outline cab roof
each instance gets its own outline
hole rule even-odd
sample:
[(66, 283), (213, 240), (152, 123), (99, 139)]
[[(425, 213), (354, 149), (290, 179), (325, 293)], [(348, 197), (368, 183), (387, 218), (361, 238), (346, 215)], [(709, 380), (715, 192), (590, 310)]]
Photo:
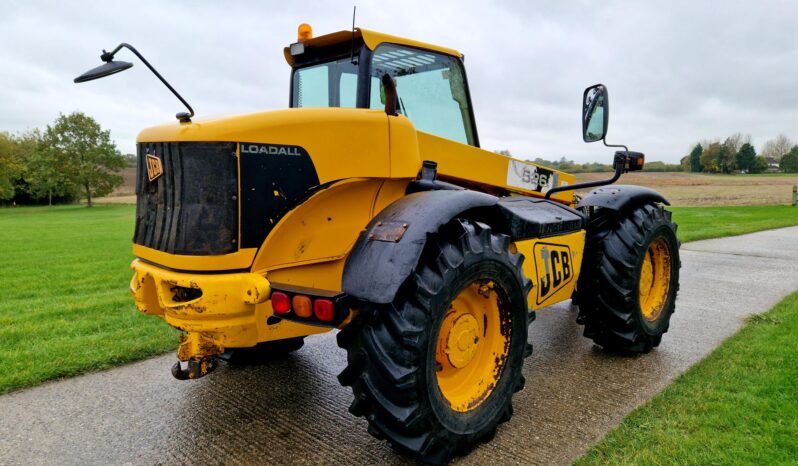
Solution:
[[(376, 47), (383, 43), (389, 43), (403, 45), (430, 50), (460, 58), (464, 57), (461, 53), (454, 49), (383, 33), (360, 28), (355, 28), (354, 33), (354, 39), (361, 39), (370, 50), (374, 51)], [(344, 30), (316, 37), (305, 41), (305, 45), (316, 47), (323, 47), (347, 41), (351, 41), (353, 36), (353, 31), (349, 30)], [(287, 46), (284, 50), (284, 56), (289, 65), (293, 65), (294, 61)]]

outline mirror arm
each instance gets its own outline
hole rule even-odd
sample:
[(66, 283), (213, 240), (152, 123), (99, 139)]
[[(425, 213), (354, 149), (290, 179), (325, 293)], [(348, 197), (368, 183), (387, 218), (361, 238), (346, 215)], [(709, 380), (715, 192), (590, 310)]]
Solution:
[(176, 117), (180, 122), (190, 122), (195, 113), (192, 107), (187, 102), (160, 74), (134, 47), (126, 43), (120, 43), (113, 51), (109, 52), (104, 51), (100, 58), (107, 63), (113, 60), (115, 54), (123, 48), (126, 48), (135, 54), (152, 72), (183, 104), (189, 110), (188, 114), (182, 112), (177, 114)]
[(622, 148), (627, 152), (629, 151), (627, 146), (623, 145), (619, 145), (607, 144), (605, 139), (602, 139), (603, 144), (607, 147), (616, 148)]
[(623, 164), (616, 162), (614, 175), (608, 179), (562, 186), (555, 187), (547, 191), (545, 195), (545, 199), (549, 199), (551, 195), (558, 192), (576, 190), (602, 186), (614, 183), (619, 179), (623, 171)]

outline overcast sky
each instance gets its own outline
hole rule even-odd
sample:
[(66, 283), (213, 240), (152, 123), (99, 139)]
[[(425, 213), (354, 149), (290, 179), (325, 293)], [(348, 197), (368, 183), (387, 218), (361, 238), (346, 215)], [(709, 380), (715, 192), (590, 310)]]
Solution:
[(508, 149), (517, 157), (572, 158), (578, 161), (610, 161), (612, 150), (581, 141), (580, 103), (583, 87), (599, 82), (608, 85), (611, 104), (609, 142), (645, 152), (648, 160), (678, 161), (698, 139), (721, 138), (735, 132), (750, 133), (757, 148), (781, 132), (798, 141), (798, 2), (776, 1), (549, 2), (315, 1), (101, 1), (93, 2), (0, 0), (0, 130), (20, 131), (49, 124), (62, 112), (82, 111), (96, 118), (112, 135), (122, 152), (133, 152), (136, 134), (143, 127), (171, 121), (182, 105), (127, 50), (116, 57), (136, 64), (130, 71), (77, 86), (71, 79), (100, 63), (99, 54), (123, 41), (133, 44), (179, 90), (201, 116), (248, 112), (287, 107), (290, 72), (281, 49), (296, 39), (297, 24), (310, 22), (316, 35), (350, 28), (353, 3), (358, 4), (357, 26), (456, 48), (464, 54), (480, 138), (484, 149)]

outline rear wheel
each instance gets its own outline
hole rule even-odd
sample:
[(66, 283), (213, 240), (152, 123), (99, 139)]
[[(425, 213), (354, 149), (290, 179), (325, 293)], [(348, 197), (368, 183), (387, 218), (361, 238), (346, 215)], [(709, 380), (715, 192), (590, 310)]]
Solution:
[(585, 246), (585, 257), (578, 285), (579, 322), (585, 325), (584, 335), (607, 349), (635, 352), (647, 352), (660, 344), (662, 336), (668, 330), (670, 318), (675, 309), (680, 264), (675, 224), (671, 220), (671, 214), (660, 205), (647, 204), (626, 213), (619, 213), (608, 210), (600, 210), (592, 217)]
[(349, 411), (368, 420), (370, 433), (379, 438), (385, 438), (398, 450), (426, 462), (441, 463), (458, 454), (464, 454), (481, 442), (488, 441), (495, 433), (498, 425), (512, 416), (511, 395), (523, 387), (522, 366), (524, 356), (528, 354), (526, 341), (528, 320), (526, 296), (532, 286), (522, 273), (523, 255), (509, 252), (509, 237), (493, 234), (484, 224), (456, 221), (429, 241), (415, 273), (408, 279), (393, 303), (386, 305), (365, 305), (357, 321), (340, 332), (337, 341), (348, 353), (348, 366), (339, 376), (340, 383), (353, 388), (354, 400)]

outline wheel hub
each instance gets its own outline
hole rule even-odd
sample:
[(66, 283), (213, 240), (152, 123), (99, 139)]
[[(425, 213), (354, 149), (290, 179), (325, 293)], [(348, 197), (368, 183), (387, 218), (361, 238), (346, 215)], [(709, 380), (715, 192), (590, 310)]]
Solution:
[(456, 368), (462, 368), (468, 365), (472, 360), (477, 350), (479, 342), (478, 330), (478, 324), (476, 318), (470, 314), (463, 314), (456, 318), (446, 337), (446, 345), (445, 352), (451, 365)]
[(644, 319), (650, 322), (655, 322), (661, 314), (669, 293), (671, 274), (671, 260), (669, 247), (661, 237), (652, 242), (645, 254), (640, 273), (639, 290), (640, 309)]
[(474, 282), (462, 289), (452, 302), (440, 326), (437, 340), (435, 360), (438, 386), (445, 401), (451, 409), (457, 412), (467, 412), (476, 408), (489, 396), (500, 379), (509, 349), (509, 321), (503, 320), (504, 312), (495, 285), (492, 281)]

